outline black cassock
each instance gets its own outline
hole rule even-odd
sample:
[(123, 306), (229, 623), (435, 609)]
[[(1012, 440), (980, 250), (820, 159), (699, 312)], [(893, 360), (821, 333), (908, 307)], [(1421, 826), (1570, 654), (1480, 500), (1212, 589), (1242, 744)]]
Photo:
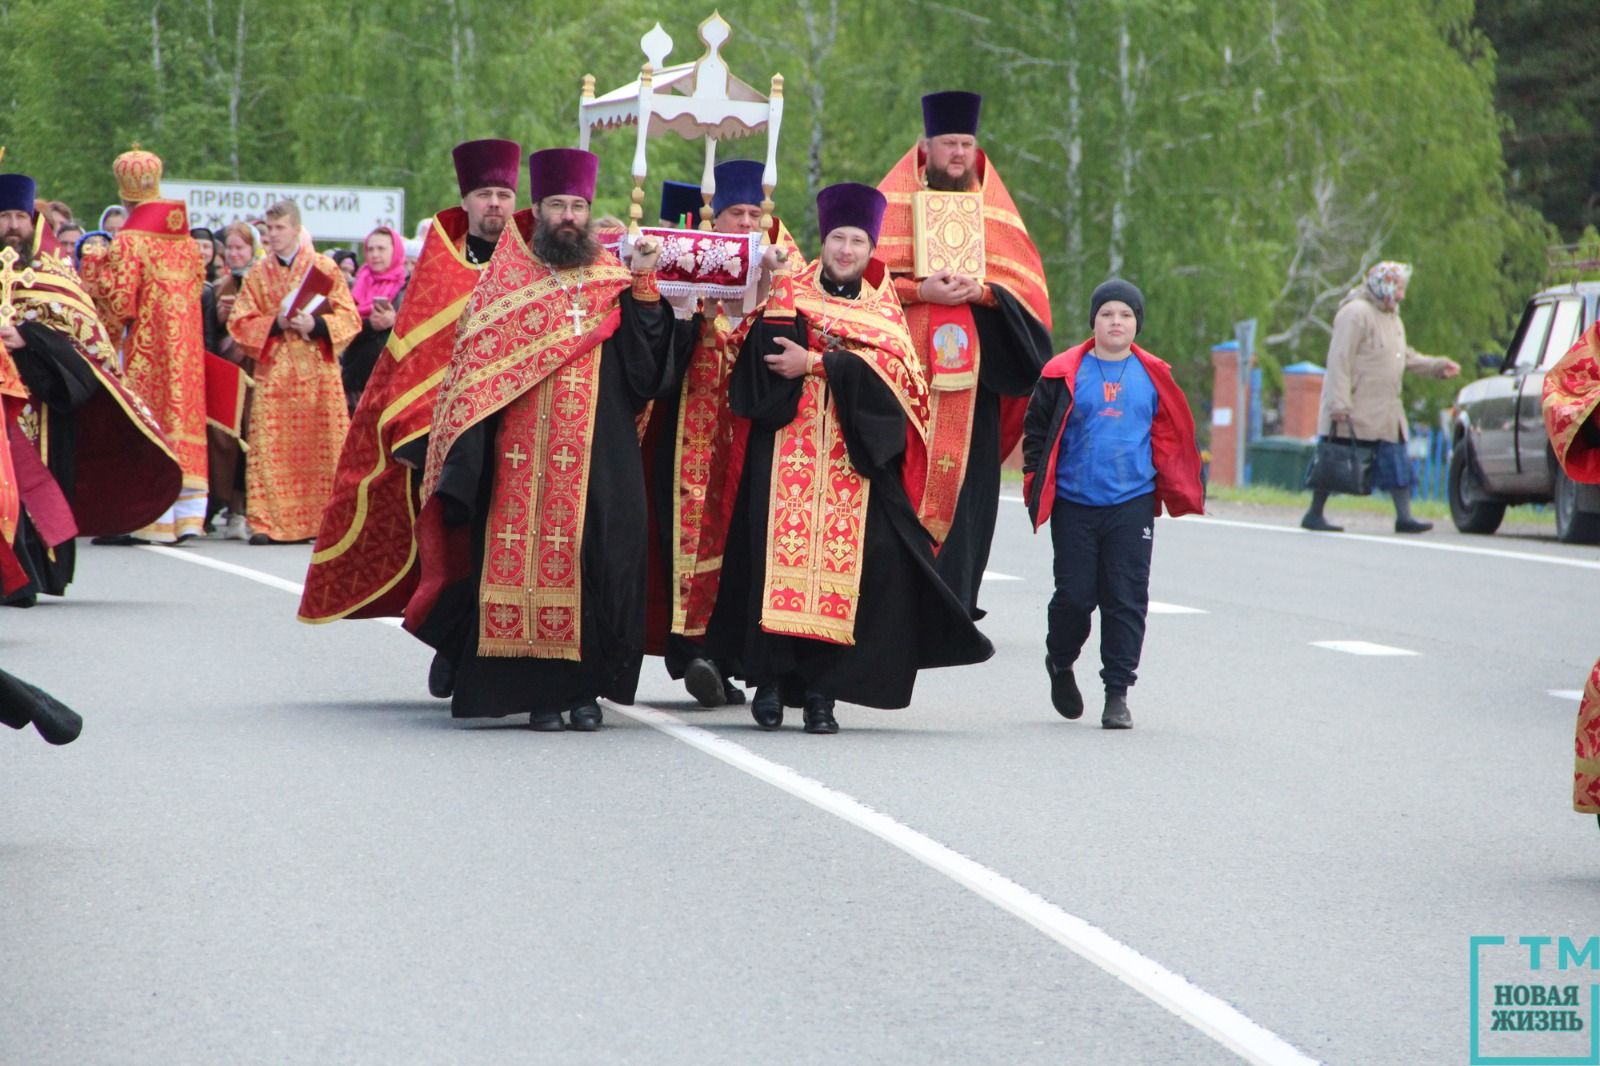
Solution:
[(456, 663), (452, 715), (461, 719), (569, 710), (599, 697), (630, 704), (634, 697), (643, 654), (647, 535), (646, 501), (635, 416), (670, 383), (672, 320), (665, 303), (640, 304), (626, 291), (620, 295), (621, 323), (602, 348), (580, 564), (582, 577), (581, 661), (538, 658), (478, 656), (479, 600), (487, 520), (496, 467), (495, 439), (501, 416), (492, 415), (460, 435), (445, 460), (437, 488), (448, 524), (470, 524), (473, 562), (471, 577), (446, 587), (416, 634)]
[(707, 647), (718, 660), (734, 663), (739, 676), (756, 685), (779, 684), (784, 703), (799, 707), (807, 689), (847, 703), (895, 709), (909, 705), (918, 669), (982, 662), (994, 651), (935, 569), (931, 539), (917, 518), (900, 479), (908, 423), (891, 389), (860, 357), (839, 349), (824, 354), (823, 364), (852, 464), (870, 483), (853, 646), (761, 631), (773, 457), (777, 433), (796, 416), (804, 379), (785, 379), (767, 368), (762, 357), (778, 350), (774, 338), (784, 336), (804, 346), (807, 326), (803, 313), (792, 325), (755, 324), (741, 350), (730, 381), (732, 410), (752, 422), (744, 469), (725, 550), (718, 598), (707, 636)]
[[(10, 352), (36, 412), (47, 409), (49, 416), (39, 418), (47, 468), (70, 505), (73, 501), (77, 467), (77, 428), (74, 413), (81, 409), (101, 386), (91, 367), (71, 339), (64, 334), (33, 322), (19, 322), (17, 329), (27, 343), (24, 348)], [(6, 603), (28, 603), (36, 594), (62, 595), (73, 577), (75, 565), (75, 542), (70, 539), (52, 548), (44, 542), (30, 518), (25, 503), (13, 547), (31, 582), (8, 597)]]
[(664, 663), (671, 678), (681, 679), (690, 661), (704, 654), (699, 640), (670, 632), (677, 541), (674, 526), (674, 500), (677, 490), (677, 427), (686, 372), (698, 345), (704, 317), (699, 311), (688, 319), (674, 319), (670, 378), (652, 406), (650, 428), (645, 441), (645, 459), (651, 509), (652, 553), (652, 598), (658, 602), (656, 613), (649, 621), (663, 630)]
[(985, 614), (976, 606), (981, 582), (988, 560), (997, 517), (1003, 457), (1000, 453), (1000, 396), (1030, 396), (1042, 369), (1052, 355), (1050, 334), (1016, 297), (997, 285), (990, 285), (999, 303), (995, 308), (971, 305), (981, 356), (968, 463), (951, 526), (936, 560), (940, 575), (977, 620)]

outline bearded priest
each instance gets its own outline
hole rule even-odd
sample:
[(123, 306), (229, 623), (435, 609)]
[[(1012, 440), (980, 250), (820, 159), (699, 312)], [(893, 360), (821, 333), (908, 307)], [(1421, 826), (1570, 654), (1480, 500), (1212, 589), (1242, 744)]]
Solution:
[(766, 308), (744, 342), (730, 382), (732, 411), (750, 422), (748, 444), (707, 642), (711, 656), (735, 662), (757, 689), (750, 708), (758, 727), (779, 728), (785, 704), (803, 707), (806, 733), (837, 733), (836, 699), (886, 709), (909, 705), (918, 669), (984, 662), (994, 651), (935, 569), (931, 540), (917, 518), (929, 413), (928, 393), (888, 271), (873, 255), (886, 204), (883, 194), (866, 185), (842, 184), (823, 189), (817, 200), (822, 256), (791, 278), (780, 274)]
[[(523, 154), (517, 141), (484, 138), (459, 144), (452, 150), (461, 202), (434, 215), (393, 330), (358, 403), (340, 455), (333, 492), (325, 509), (302, 596), (299, 618), (308, 623), (400, 615), (417, 584), (415, 517), (421, 502), (416, 498), (436, 397), (454, 348), (456, 323), (514, 210)], [(438, 654), (429, 670), (429, 692), (440, 699), (451, 696), (455, 663)]]
[(594, 731), (603, 721), (597, 698), (632, 702), (643, 657), (647, 535), (645, 486), (635, 419), (672, 384), (672, 318), (660, 300), (655, 269), (660, 247), (649, 237), (636, 242), (631, 272), (597, 242), (590, 220), (599, 160), (586, 150), (542, 150), (528, 157), (531, 207), (506, 226), (457, 326), (455, 348), (434, 409), (422, 481), (423, 508), (418, 517), (420, 582), (405, 611), (407, 628), (456, 663), (451, 713), (463, 719), (528, 714), (533, 729), (559, 732), (569, 711), (573, 730)]

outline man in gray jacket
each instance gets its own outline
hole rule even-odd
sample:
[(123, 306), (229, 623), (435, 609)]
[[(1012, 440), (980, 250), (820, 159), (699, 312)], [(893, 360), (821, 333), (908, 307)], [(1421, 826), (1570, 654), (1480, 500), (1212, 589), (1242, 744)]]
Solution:
[[(1396, 533), (1416, 534), (1431, 530), (1432, 523), (1416, 520), (1410, 511), (1411, 467), (1406, 448), (1407, 422), (1401, 402), (1402, 377), (1407, 371), (1437, 378), (1455, 378), (1460, 366), (1450, 358), (1425, 356), (1408, 346), (1398, 310), (1412, 272), (1409, 264), (1386, 261), (1372, 266), (1363, 282), (1346, 295), (1335, 317), (1322, 389), (1318, 431), (1323, 438), (1335, 434), (1378, 445), (1373, 485), (1390, 493), (1396, 507)], [(1317, 490), (1300, 525), (1310, 531), (1339, 532), (1343, 528), (1329, 523), (1322, 513), (1329, 493)]]

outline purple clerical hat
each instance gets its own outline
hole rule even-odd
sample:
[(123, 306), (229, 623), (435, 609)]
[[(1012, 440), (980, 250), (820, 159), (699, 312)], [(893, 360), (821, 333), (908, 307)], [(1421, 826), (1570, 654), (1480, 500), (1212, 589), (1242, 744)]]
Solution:
[(982, 97), (975, 93), (960, 91), (947, 91), (923, 95), (922, 100), (925, 135), (929, 138), (947, 134), (964, 134), (977, 136)]
[(516, 141), (500, 139), (481, 139), (459, 143), (452, 151), (460, 192), (463, 197), (477, 189), (488, 187), (517, 189), (520, 175), (521, 147)]
[(547, 197), (557, 195), (574, 196), (593, 201), (598, 169), (598, 157), (586, 150), (567, 148), (553, 148), (534, 152), (528, 158), (530, 178), (530, 200), (536, 204)]
[(714, 214), (718, 214), (731, 205), (759, 205), (764, 197), (762, 183), (764, 163), (754, 160), (730, 160), (717, 165), (714, 169), (716, 189), (713, 195), (712, 207)]
[(0, 174), (0, 211), (22, 211), (32, 216), (35, 212), (36, 182), (27, 175), (11, 173), (12, 174)]
[(863, 229), (875, 245), (878, 239), (887, 203), (885, 196), (874, 187), (857, 183), (843, 183), (830, 186), (818, 192), (817, 205), (820, 235), (825, 238), (836, 228), (847, 226)]

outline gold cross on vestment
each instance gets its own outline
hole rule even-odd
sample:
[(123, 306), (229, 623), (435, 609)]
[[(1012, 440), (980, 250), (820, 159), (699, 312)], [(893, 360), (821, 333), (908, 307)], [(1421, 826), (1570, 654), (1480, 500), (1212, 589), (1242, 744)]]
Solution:
[(570, 389), (575, 389), (584, 383), (585, 379), (582, 373), (576, 367), (569, 367), (559, 377), (560, 383)]
[(523, 534), (515, 532), (512, 526), (507, 525), (502, 531), (496, 534), (496, 538), (501, 541), (504, 547), (508, 550), (514, 549), (518, 541), (523, 538)]
[(578, 461), (577, 456), (565, 445), (553, 455), (551, 461), (559, 466), (563, 474), (569, 471), (571, 465)]
[(514, 470), (519, 469), (521, 464), (526, 461), (528, 457), (526, 453), (520, 448), (520, 444), (516, 444), (511, 451), (504, 453), (503, 458), (511, 462)]
[(956, 465), (956, 461), (947, 453), (939, 458), (936, 462), (942, 473), (948, 474), (952, 468)]
[(550, 545), (553, 550), (560, 551), (564, 549), (567, 544), (571, 543), (571, 538), (558, 531), (548, 534), (543, 538), (546, 543)]
[(19, 314), (13, 299), (14, 290), (18, 287), (32, 288), (38, 279), (33, 269), (30, 265), (19, 272), (15, 267), (20, 258), (16, 250), (8, 246), (0, 250), (0, 327), (8, 327), (14, 324)]

